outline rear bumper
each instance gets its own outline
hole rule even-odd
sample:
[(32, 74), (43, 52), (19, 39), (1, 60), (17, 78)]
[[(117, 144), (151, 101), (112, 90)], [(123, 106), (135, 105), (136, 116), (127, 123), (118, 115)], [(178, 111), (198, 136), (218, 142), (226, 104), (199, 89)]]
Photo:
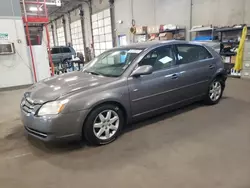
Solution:
[(228, 77), (228, 73), (226, 69), (224, 69), (223, 76), (223, 80), (226, 81)]
[(224, 89), (226, 85), (226, 79), (227, 81), (228, 75), (227, 70), (224, 70), (222, 74), (223, 86)]
[(25, 130), (26, 135), (30, 136), (45, 142), (64, 141), (77, 140), (81, 139), (82, 133), (82, 129), (83, 123), (87, 114), (87, 111), (80, 111), (72, 113), (46, 116), (40, 117), (35, 116), (32, 114), (27, 114), (23, 111), (21, 109), (21, 119), (23, 123)]

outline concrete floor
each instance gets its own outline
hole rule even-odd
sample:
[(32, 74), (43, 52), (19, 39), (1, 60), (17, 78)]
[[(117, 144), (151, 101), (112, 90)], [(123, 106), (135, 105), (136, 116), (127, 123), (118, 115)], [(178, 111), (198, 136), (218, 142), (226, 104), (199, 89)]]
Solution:
[(109, 145), (101, 147), (88, 147), (83, 144), (77, 143), (68, 145), (50, 146), (44, 146), (42, 143), (26, 139), (23, 134), (23, 128), (20, 121), (18, 106), (23, 90), (4, 92), (0, 92), (0, 102), (1, 106), (0, 115), (0, 187), (7, 188), (56, 188), (88, 187), (95, 188), (132, 187), (141, 188), (153, 187), (190, 188), (250, 188), (250, 81), (234, 79), (229, 79), (226, 91), (222, 101), (217, 106), (204, 106), (196, 104), (175, 112), (157, 117), (133, 126), (133, 130), (128, 130), (120, 139)]

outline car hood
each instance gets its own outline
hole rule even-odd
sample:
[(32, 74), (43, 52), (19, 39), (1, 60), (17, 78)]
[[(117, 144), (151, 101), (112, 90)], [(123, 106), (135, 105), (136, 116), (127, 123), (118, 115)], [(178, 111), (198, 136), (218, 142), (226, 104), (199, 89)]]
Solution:
[(43, 103), (49, 101), (55, 100), (60, 97), (71, 93), (75, 93), (80, 91), (84, 91), (104, 84), (109, 83), (115, 79), (117, 78), (112, 77), (106, 77), (88, 74), (89, 73), (79, 72), (72, 72), (74, 73), (69, 73), (58, 76), (46, 79), (33, 85), (26, 94), (26, 96), (31, 98), (35, 103)]

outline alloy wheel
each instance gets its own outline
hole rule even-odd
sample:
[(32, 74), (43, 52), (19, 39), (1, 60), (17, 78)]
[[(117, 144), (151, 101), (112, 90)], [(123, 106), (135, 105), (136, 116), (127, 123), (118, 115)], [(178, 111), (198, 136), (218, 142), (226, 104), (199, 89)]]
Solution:
[(214, 81), (210, 87), (209, 95), (210, 99), (214, 102), (218, 100), (219, 99), (221, 95), (222, 89), (221, 83), (219, 81), (215, 81), (215, 83)]
[(93, 127), (93, 131), (96, 137), (101, 140), (107, 140), (114, 136), (118, 129), (119, 129), (119, 125), (120, 121), (118, 114), (113, 110), (105, 110), (98, 114), (94, 121)]

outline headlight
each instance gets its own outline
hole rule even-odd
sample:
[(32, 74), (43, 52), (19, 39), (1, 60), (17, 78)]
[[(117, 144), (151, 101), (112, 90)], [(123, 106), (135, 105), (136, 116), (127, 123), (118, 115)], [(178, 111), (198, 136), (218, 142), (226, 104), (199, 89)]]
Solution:
[(38, 112), (38, 116), (50, 115), (54, 115), (58, 114), (64, 109), (66, 104), (67, 104), (68, 100), (68, 99), (60, 101), (55, 101), (46, 103), (40, 108)]

